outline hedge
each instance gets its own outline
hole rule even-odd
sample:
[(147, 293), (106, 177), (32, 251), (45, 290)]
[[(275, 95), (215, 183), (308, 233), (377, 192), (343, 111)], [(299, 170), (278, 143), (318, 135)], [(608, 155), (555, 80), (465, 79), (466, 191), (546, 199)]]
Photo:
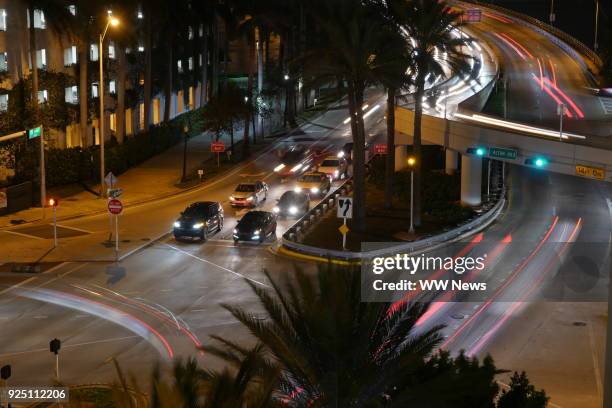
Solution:
[[(118, 175), (177, 144), (183, 137), (183, 127), (186, 123), (191, 125), (190, 134), (196, 134), (201, 132), (201, 121), (197, 120), (202, 111), (198, 109), (181, 115), (169, 122), (150, 127), (149, 132), (142, 132), (126, 138), (123, 144), (119, 144), (114, 140), (105, 144), (105, 169)], [(87, 181), (99, 181), (100, 156), (99, 145), (86, 148), (79, 147), (60, 149), (49, 149), (46, 153), (46, 176), (47, 186), (51, 187)]]

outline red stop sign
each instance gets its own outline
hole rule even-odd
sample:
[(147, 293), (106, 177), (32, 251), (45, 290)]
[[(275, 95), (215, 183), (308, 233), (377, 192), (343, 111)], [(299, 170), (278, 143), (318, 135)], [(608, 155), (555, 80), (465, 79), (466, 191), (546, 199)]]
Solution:
[(211, 145), (211, 152), (216, 153), (221, 153), (225, 152), (225, 146), (223, 142), (213, 142)]
[(116, 199), (112, 199), (108, 201), (108, 212), (114, 215), (117, 215), (121, 213), (123, 209), (123, 205), (122, 205), (121, 201), (120, 201)]

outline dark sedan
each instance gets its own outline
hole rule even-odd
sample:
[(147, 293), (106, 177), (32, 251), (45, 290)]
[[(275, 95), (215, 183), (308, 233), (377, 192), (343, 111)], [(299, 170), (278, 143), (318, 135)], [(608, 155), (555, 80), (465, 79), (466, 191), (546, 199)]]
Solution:
[(276, 235), (276, 230), (277, 224), (275, 215), (269, 212), (263, 211), (250, 211), (241, 218), (233, 232), (233, 237), (234, 243), (241, 241), (256, 241), (263, 243), (268, 237), (272, 237)]
[(223, 228), (224, 216), (223, 206), (217, 202), (197, 202), (192, 204), (183, 211), (179, 219), (174, 223), (173, 234), (177, 239), (185, 237), (194, 238), (199, 238), (202, 240), (206, 240), (209, 234), (215, 232), (219, 231)]
[(299, 217), (305, 214), (310, 208), (310, 199), (308, 195), (302, 192), (288, 191), (282, 195), (277, 204), (273, 209), (274, 213), (283, 216)]

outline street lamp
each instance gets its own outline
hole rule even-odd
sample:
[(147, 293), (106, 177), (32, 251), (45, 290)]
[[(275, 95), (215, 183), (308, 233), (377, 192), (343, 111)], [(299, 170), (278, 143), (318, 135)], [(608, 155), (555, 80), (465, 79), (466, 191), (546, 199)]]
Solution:
[(410, 224), (409, 233), (414, 233), (414, 225), (413, 221), (414, 215), (414, 206), (413, 202), (414, 198), (414, 167), (416, 163), (416, 159), (413, 157), (408, 157), (407, 163), (410, 168), (411, 177), (410, 198)]
[(119, 25), (119, 20), (111, 15), (109, 15), (108, 18), (107, 23), (103, 31), (99, 37), (99, 86), (98, 86), (100, 106), (99, 125), (100, 155), (100, 197), (105, 197), (105, 165), (104, 142), (104, 138), (105, 134), (104, 129), (104, 90), (103, 67), (103, 42), (109, 26), (115, 27)]

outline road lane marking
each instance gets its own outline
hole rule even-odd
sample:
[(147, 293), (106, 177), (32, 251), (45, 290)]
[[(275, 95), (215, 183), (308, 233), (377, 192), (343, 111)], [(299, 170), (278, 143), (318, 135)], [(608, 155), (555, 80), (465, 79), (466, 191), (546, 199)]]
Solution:
[(38, 236), (21, 233), (11, 230), (3, 230), (4, 233), (17, 235), (21, 237), (25, 237), (27, 238), (45, 241), (47, 240), (46, 238), (38, 237)]
[(172, 249), (178, 252), (193, 258), (200, 261), (211, 265), (242, 278), (257, 284), (265, 287), (270, 288), (270, 286), (264, 283), (237, 272), (229, 269), (217, 264), (203, 258), (197, 256), (181, 249), (169, 244), (165, 243), (163, 244), (167, 246)]

